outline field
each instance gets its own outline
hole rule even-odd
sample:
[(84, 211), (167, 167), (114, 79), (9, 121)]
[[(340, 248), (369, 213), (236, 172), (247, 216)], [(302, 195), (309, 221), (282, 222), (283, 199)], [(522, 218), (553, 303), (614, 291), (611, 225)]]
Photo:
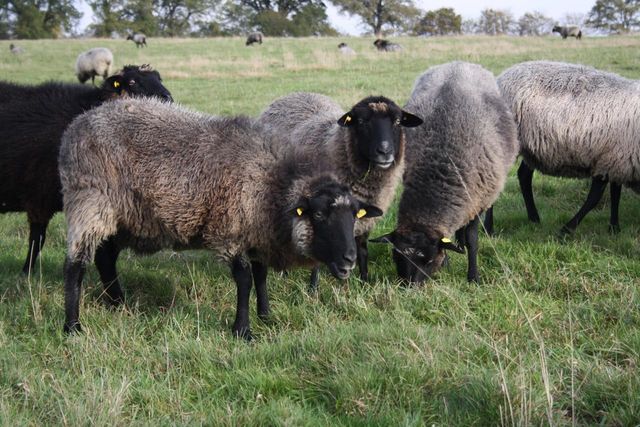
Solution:
[[(269, 325), (258, 321), (252, 300), (252, 329), (257, 339), (249, 344), (230, 336), (235, 308), (235, 286), (226, 268), (205, 251), (163, 252), (144, 258), (125, 250), (118, 263), (128, 302), (124, 308), (110, 311), (100, 302), (101, 286), (94, 267), (88, 269), (81, 308), (84, 333), (69, 337), (62, 334), (63, 312), (62, 264), (65, 252), (63, 215), (53, 218), (36, 273), (28, 278), (19, 273), (27, 250), (28, 227), (25, 214), (0, 215), (0, 425), (466, 425), (635, 425), (640, 423), (640, 297), (638, 290), (640, 271), (640, 204), (630, 190), (623, 191), (620, 214), (622, 233), (612, 236), (607, 231), (609, 198), (586, 218), (573, 236), (561, 241), (556, 232), (578, 209), (587, 193), (588, 182), (535, 175), (533, 185), (543, 223), (529, 224), (514, 172), (495, 208), (497, 236), (481, 236), (479, 259), (481, 284), (466, 283), (466, 256), (451, 254), (451, 265), (422, 287), (399, 287), (388, 247), (371, 244), (371, 284), (353, 278), (344, 284), (323, 273), (317, 295), (307, 291), (308, 271), (293, 271), (287, 277), (273, 271), (268, 275), (273, 317)], [(258, 114), (273, 98), (295, 91), (316, 91), (331, 96), (346, 108), (368, 94), (383, 94), (403, 105), (418, 74), (430, 66), (458, 59), (480, 63), (496, 75), (509, 66), (525, 60), (548, 59), (585, 63), (632, 78), (640, 78), (639, 37), (630, 36), (563, 41), (558, 37), (530, 38), (501, 37), (401, 38), (403, 53), (376, 53), (369, 37), (346, 40), (360, 54), (344, 59), (335, 48), (341, 39), (266, 39), (262, 46), (244, 47), (244, 39), (151, 39), (146, 50), (121, 40), (79, 40), (18, 42), (26, 50), (22, 56), (10, 56), (7, 41), (0, 42), (0, 79), (31, 83), (52, 79), (72, 80), (76, 54), (89, 47), (106, 46), (113, 50), (117, 65), (149, 63), (158, 69), (176, 101), (201, 111), (217, 114)], [(381, 222), (373, 236), (392, 230), (396, 219), (393, 210)]]

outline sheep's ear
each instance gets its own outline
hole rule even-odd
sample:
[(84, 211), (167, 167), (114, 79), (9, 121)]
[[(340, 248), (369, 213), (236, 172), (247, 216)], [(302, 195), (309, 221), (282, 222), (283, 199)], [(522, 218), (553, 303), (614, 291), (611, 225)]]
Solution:
[(343, 115), (337, 122), (338, 125), (344, 127), (348, 127), (354, 124), (354, 120), (353, 113), (350, 111)]
[(389, 233), (369, 240), (369, 242), (376, 243), (385, 243), (394, 244), (395, 240), (395, 231), (393, 231)]
[(450, 239), (446, 238), (442, 238), (439, 242), (439, 247), (440, 249), (451, 250), (458, 253), (463, 254), (465, 253), (465, 249), (453, 243)]
[(378, 217), (383, 215), (383, 211), (377, 207), (372, 205), (367, 204), (363, 202), (359, 202), (359, 208), (356, 214), (357, 219), (365, 218), (369, 218)]
[(422, 124), (424, 120), (417, 116), (407, 112), (403, 110), (401, 119), (400, 124), (404, 127), (416, 127)]
[(114, 92), (121, 95), (124, 85), (122, 80), (122, 76), (116, 75), (115, 75), (106, 79), (103, 85), (103, 88), (109, 91)]

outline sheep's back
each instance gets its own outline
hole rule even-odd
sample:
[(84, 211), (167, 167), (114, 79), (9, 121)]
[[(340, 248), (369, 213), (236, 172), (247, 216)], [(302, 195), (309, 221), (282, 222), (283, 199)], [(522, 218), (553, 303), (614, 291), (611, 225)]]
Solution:
[(636, 142), (640, 133), (640, 92), (637, 82), (613, 74), (578, 65), (540, 61), (519, 64), (508, 69), (499, 76), (498, 82), (505, 99), (510, 106), (517, 122), (522, 155), (530, 166), (550, 175), (571, 177), (606, 176), (617, 183), (640, 181), (640, 148)]
[(407, 169), (404, 180), (405, 189), (400, 205), (399, 222), (420, 222), (420, 228), (436, 228), (440, 235), (449, 235), (469, 222), (473, 217), (492, 205), (502, 190), (509, 170), (517, 154), (516, 129), (511, 115), (501, 98), (493, 75), (478, 65), (458, 62), (429, 69), (418, 79), (406, 108), (424, 118), (424, 125), (407, 130)]

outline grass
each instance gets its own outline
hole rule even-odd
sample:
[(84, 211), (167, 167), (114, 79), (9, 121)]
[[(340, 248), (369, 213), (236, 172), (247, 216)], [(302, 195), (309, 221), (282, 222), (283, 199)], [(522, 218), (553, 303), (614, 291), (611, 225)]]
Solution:
[[(257, 340), (249, 344), (230, 337), (235, 305), (235, 287), (226, 270), (205, 251), (163, 252), (145, 258), (124, 251), (118, 264), (128, 300), (126, 307), (112, 312), (100, 303), (101, 286), (94, 267), (88, 270), (81, 313), (85, 333), (70, 337), (62, 335), (63, 301), (64, 218), (59, 213), (50, 225), (39, 268), (31, 278), (19, 274), (27, 248), (28, 229), (25, 214), (0, 215), (0, 425), (137, 425), (196, 424), (219, 425), (634, 425), (640, 423), (640, 323), (638, 285), (640, 274), (640, 208), (634, 195), (624, 190), (621, 205), (622, 234), (607, 234), (608, 200), (589, 215), (569, 240), (557, 241), (556, 232), (577, 210), (586, 195), (588, 182), (535, 175), (534, 187), (543, 223), (529, 224), (513, 173), (496, 207), (497, 237), (480, 239), (480, 285), (466, 284), (466, 257), (451, 255), (451, 266), (422, 287), (403, 289), (394, 280), (394, 270), (387, 247), (371, 245), (371, 284), (338, 282), (323, 274), (318, 295), (306, 293), (307, 271), (294, 271), (286, 277), (272, 271), (268, 277), (274, 322), (265, 325), (252, 316), (252, 324)], [(177, 102), (215, 114), (258, 114), (273, 98), (295, 91), (317, 91), (335, 98), (346, 108), (368, 94), (383, 94), (404, 104), (417, 75), (429, 66), (457, 59), (480, 63), (496, 74), (514, 63), (538, 58), (584, 63), (639, 79), (638, 36), (561, 40), (557, 38), (466, 37), (399, 39), (406, 49), (400, 53), (378, 54), (367, 37), (347, 40), (359, 55), (348, 59), (337, 53), (338, 38), (267, 39), (262, 46), (244, 47), (242, 39), (151, 39), (146, 50), (120, 40), (21, 41), (25, 55), (10, 56), (7, 42), (0, 42), (0, 79), (33, 83), (48, 79), (72, 80), (75, 55), (92, 46), (106, 46), (113, 50), (117, 65), (149, 62), (158, 69)], [(395, 220), (392, 210), (373, 235), (392, 230)]]

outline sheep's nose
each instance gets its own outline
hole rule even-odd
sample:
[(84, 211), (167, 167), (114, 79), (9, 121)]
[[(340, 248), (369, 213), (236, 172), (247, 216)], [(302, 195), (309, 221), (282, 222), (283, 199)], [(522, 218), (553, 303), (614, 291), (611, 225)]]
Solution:
[(355, 248), (349, 250), (345, 253), (343, 257), (346, 262), (350, 265), (354, 265), (356, 261), (357, 257), (357, 253)]
[(377, 154), (384, 155), (388, 155), (391, 151), (391, 145), (388, 140), (383, 140), (379, 145), (376, 150)]

